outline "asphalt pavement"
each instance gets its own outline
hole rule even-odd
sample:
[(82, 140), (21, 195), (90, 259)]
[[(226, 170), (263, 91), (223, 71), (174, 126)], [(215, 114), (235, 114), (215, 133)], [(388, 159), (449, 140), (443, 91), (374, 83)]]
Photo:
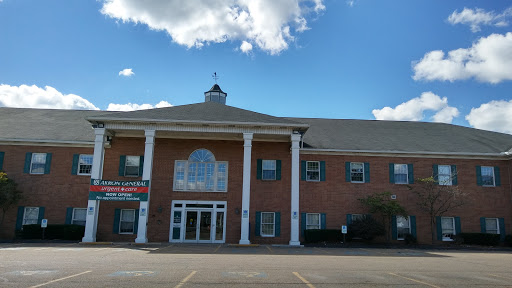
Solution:
[(406, 247), (393, 249), (373, 248), (327, 248), (305, 247), (301, 248), (268, 246), (242, 247), (225, 245), (173, 244), (132, 245), (126, 244), (98, 245), (42, 243), (12, 243), (0, 245), (0, 287), (203, 287), (420, 287), (512, 287), (512, 251), (482, 251), (411, 249)]

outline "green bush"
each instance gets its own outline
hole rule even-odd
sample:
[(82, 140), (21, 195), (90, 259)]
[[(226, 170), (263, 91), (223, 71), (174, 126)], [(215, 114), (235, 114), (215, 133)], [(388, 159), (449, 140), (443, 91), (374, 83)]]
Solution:
[(308, 229), (304, 231), (305, 241), (307, 243), (311, 243), (326, 242), (335, 243), (340, 242), (343, 240), (343, 236), (340, 230), (336, 229)]
[(487, 246), (495, 246), (499, 245), (500, 240), (500, 236), (499, 234), (477, 233), (460, 233), (459, 235), (462, 239), (464, 244), (471, 244)]
[(369, 217), (363, 217), (361, 220), (357, 220), (351, 223), (348, 227), (348, 237), (350, 240), (355, 238), (359, 238), (365, 240), (373, 240), (375, 237), (385, 235), (385, 229), (383, 223), (377, 222), (374, 218), (367, 216)]
[[(69, 224), (49, 224), (45, 231), (44, 235), (44, 239), (52, 240), (56, 239), (61, 240), (81, 240), (84, 234), (85, 226)], [(15, 231), (17, 238), (24, 239), (42, 239), (43, 232), (43, 228), (41, 228), (40, 224), (32, 224), (30, 225), (23, 225), (22, 230)]]
[(404, 240), (407, 245), (412, 244), (416, 244), (417, 242), (417, 240), (415, 236), (411, 234), (405, 234)]
[(506, 234), (505, 241), (505, 245), (511, 247), (512, 247), (512, 235), (508, 234), (507, 236)]

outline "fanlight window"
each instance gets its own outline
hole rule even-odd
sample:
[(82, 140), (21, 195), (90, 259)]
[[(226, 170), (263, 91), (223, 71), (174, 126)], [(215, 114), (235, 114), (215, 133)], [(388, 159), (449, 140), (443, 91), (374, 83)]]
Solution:
[(197, 149), (189, 157), (188, 161), (182, 160), (178, 160), (175, 162), (174, 183), (174, 190), (178, 191), (223, 192), (227, 192), (227, 181), (228, 177), (227, 173), (228, 169), (227, 168), (228, 162), (224, 161), (216, 161), (214, 155), (209, 150), (203, 149)]

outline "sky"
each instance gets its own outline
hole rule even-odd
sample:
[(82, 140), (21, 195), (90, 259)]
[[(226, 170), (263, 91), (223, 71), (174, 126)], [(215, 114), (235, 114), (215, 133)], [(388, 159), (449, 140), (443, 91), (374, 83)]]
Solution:
[(441, 122), (512, 134), (512, 2), (508, 0), (481, 1), (461, 0), (396, 1), (366, 0), (120, 0), (73, 1), (65, 0), (0, 0), (0, 106), (10, 107), (76, 109), (92, 109), (124, 111), (199, 103), (204, 101), (204, 95), (215, 83), (212, 74), (217, 73), (219, 86), (227, 93), (227, 105), (280, 117), (293, 117)]

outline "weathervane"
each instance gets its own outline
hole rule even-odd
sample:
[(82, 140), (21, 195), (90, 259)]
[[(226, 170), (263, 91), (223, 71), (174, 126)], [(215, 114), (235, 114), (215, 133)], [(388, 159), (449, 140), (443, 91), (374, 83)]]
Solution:
[(215, 81), (216, 85), (217, 83), (218, 78), (219, 80), (219, 75), (218, 77), (216, 72), (214, 72), (214, 75), (213, 73), (212, 77)]

